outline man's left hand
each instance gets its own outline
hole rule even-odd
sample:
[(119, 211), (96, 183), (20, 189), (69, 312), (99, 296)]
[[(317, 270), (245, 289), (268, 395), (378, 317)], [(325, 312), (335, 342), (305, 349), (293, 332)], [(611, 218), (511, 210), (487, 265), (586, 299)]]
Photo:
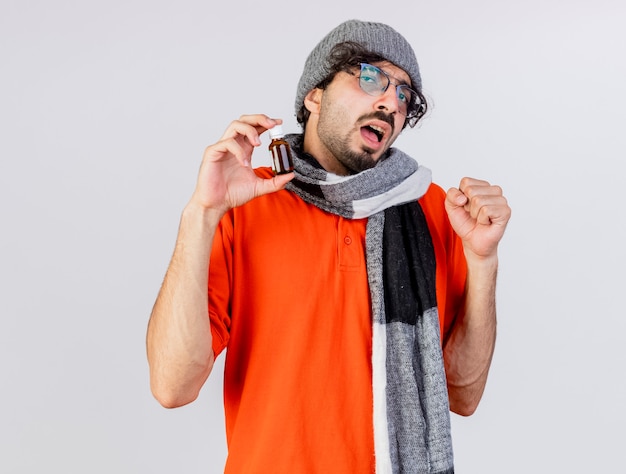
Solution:
[(504, 233), (511, 214), (511, 210), (499, 186), (493, 185), (486, 181), (466, 177), (461, 180), (459, 188), (450, 188), (447, 193), (445, 205), (452, 227), (462, 240), (467, 257), (472, 257), (466, 253), (470, 252), (479, 259), (487, 259), (496, 257), (498, 244)]

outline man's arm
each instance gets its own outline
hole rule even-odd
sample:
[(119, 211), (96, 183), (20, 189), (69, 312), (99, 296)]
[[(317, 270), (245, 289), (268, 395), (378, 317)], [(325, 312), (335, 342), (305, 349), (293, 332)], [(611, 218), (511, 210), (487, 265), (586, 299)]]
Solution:
[(156, 399), (165, 407), (172, 408), (194, 401), (212, 369), (214, 359), (208, 309), (208, 266), (211, 244), (220, 218), (220, 214), (213, 214), (190, 202), (182, 214), (175, 249), (150, 317), (147, 336), (147, 351), (150, 368), (151, 389)]
[(453, 228), (462, 239), (467, 265), (467, 277), (465, 293), (465, 305), (454, 326), (443, 350), (446, 369), (451, 411), (466, 416), (471, 415), (477, 407), (484, 391), (495, 345), (496, 335), (496, 310), (495, 297), (498, 262), (497, 249), (509, 219), (511, 211), (499, 187), (480, 180), (464, 178), (458, 189), (452, 188), (448, 191), (446, 199), (446, 209)]
[(257, 177), (250, 165), (253, 148), (261, 144), (259, 134), (281, 122), (263, 115), (243, 116), (229, 126), (220, 141), (206, 149), (193, 195), (182, 214), (175, 249), (153, 309), (148, 325), (146, 346), (150, 372), (151, 389), (156, 399), (164, 406), (170, 408), (184, 405), (196, 399), (213, 366), (214, 358), (208, 307), (208, 280), (210, 252), (217, 227), (222, 217), (228, 210), (245, 203), (256, 197), (282, 189), (293, 176), (289, 174), (267, 179)]

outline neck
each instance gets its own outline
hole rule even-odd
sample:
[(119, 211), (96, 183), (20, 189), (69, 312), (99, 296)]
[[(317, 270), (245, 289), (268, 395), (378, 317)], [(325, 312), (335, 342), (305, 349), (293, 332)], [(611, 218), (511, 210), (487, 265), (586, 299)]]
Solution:
[(330, 173), (341, 176), (346, 176), (352, 174), (334, 155), (323, 146), (316, 132), (316, 128), (309, 123), (307, 125), (304, 136), (302, 151), (314, 157), (323, 169)]

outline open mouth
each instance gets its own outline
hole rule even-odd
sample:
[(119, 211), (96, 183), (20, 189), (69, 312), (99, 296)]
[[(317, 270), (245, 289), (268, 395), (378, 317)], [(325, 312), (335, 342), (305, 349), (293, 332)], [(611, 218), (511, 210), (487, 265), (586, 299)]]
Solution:
[(381, 142), (383, 138), (385, 133), (383, 129), (379, 127), (373, 125), (369, 125), (362, 127), (363, 132), (380, 143)]

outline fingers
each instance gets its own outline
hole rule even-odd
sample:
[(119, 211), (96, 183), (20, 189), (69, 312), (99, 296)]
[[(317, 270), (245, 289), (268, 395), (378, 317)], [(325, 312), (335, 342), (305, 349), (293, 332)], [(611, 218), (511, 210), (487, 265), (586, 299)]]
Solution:
[(206, 148), (205, 153), (205, 159), (212, 161), (219, 161), (230, 155), (234, 157), (244, 166), (250, 167), (252, 151), (254, 147), (261, 145), (260, 134), (278, 124), (282, 123), (282, 119), (273, 119), (263, 114), (257, 114), (255, 115), (243, 115), (237, 120), (231, 122), (218, 142)]
[(268, 179), (263, 179), (259, 178), (256, 193), (257, 197), (262, 195), (267, 194), (283, 189), (289, 181), (290, 181), (295, 177), (295, 173), (288, 173), (286, 174), (277, 175), (272, 178)]
[(486, 181), (465, 177), (460, 181), (459, 189), (464, 195), (471, 199), (475, 196), (485, 195), (502, 196), (502, 189), (496, 185), (492, 185)]
[(242, 115), (239, 119), (232, 122), (227, 128), (221, 139), (236, 138), (240, 136), (246, 137), (250, 144), (260, 145), (260, 134), (266, 130), (273, 128), (275, 125), (283, 123), (281, 119), (273, 119), (263, 114), (258, 114), (254, 115)]
[(457, 207), (463, 207), (468, 214), (480, 224), (487, 225), (493, 223), (506, 224), (510, 216), (510, 209), (500, 186), (493, 185), (486, 181), (466, 177), (462, 179), (458, 189), (452, 187), (448, 192), (445, 205), (450, 209)]
[(252, 150), (252, 145), (244, 143), (236, 138), (230, 138), (228, 139), (224, 139), (212, 145), (208, 146), (205, 150), (203, 163), (223, 161), (226, 158), (233, 157), (240, 163), (245, 166), (250, 166), (250, 162)]
[(465, 205), (469, 201), (466, 195), (462, 193), (459, 189), (455, 188), (450, 188), (447, 193), (446, 198), (446, 206), (450, 208), (460, 207)]
[(486, 181), (463, 177), (458, 188), (451, 188), (446, 195), (445, 205), (451, 225), (456, 233), (462, 239), (467, 259), (477, 257), (483, 262), (488, 261), (492, 263), (497, 257), (497, 247), (505, 231), (511, 212), (506, 199), (503, 195), (501, 188)]

